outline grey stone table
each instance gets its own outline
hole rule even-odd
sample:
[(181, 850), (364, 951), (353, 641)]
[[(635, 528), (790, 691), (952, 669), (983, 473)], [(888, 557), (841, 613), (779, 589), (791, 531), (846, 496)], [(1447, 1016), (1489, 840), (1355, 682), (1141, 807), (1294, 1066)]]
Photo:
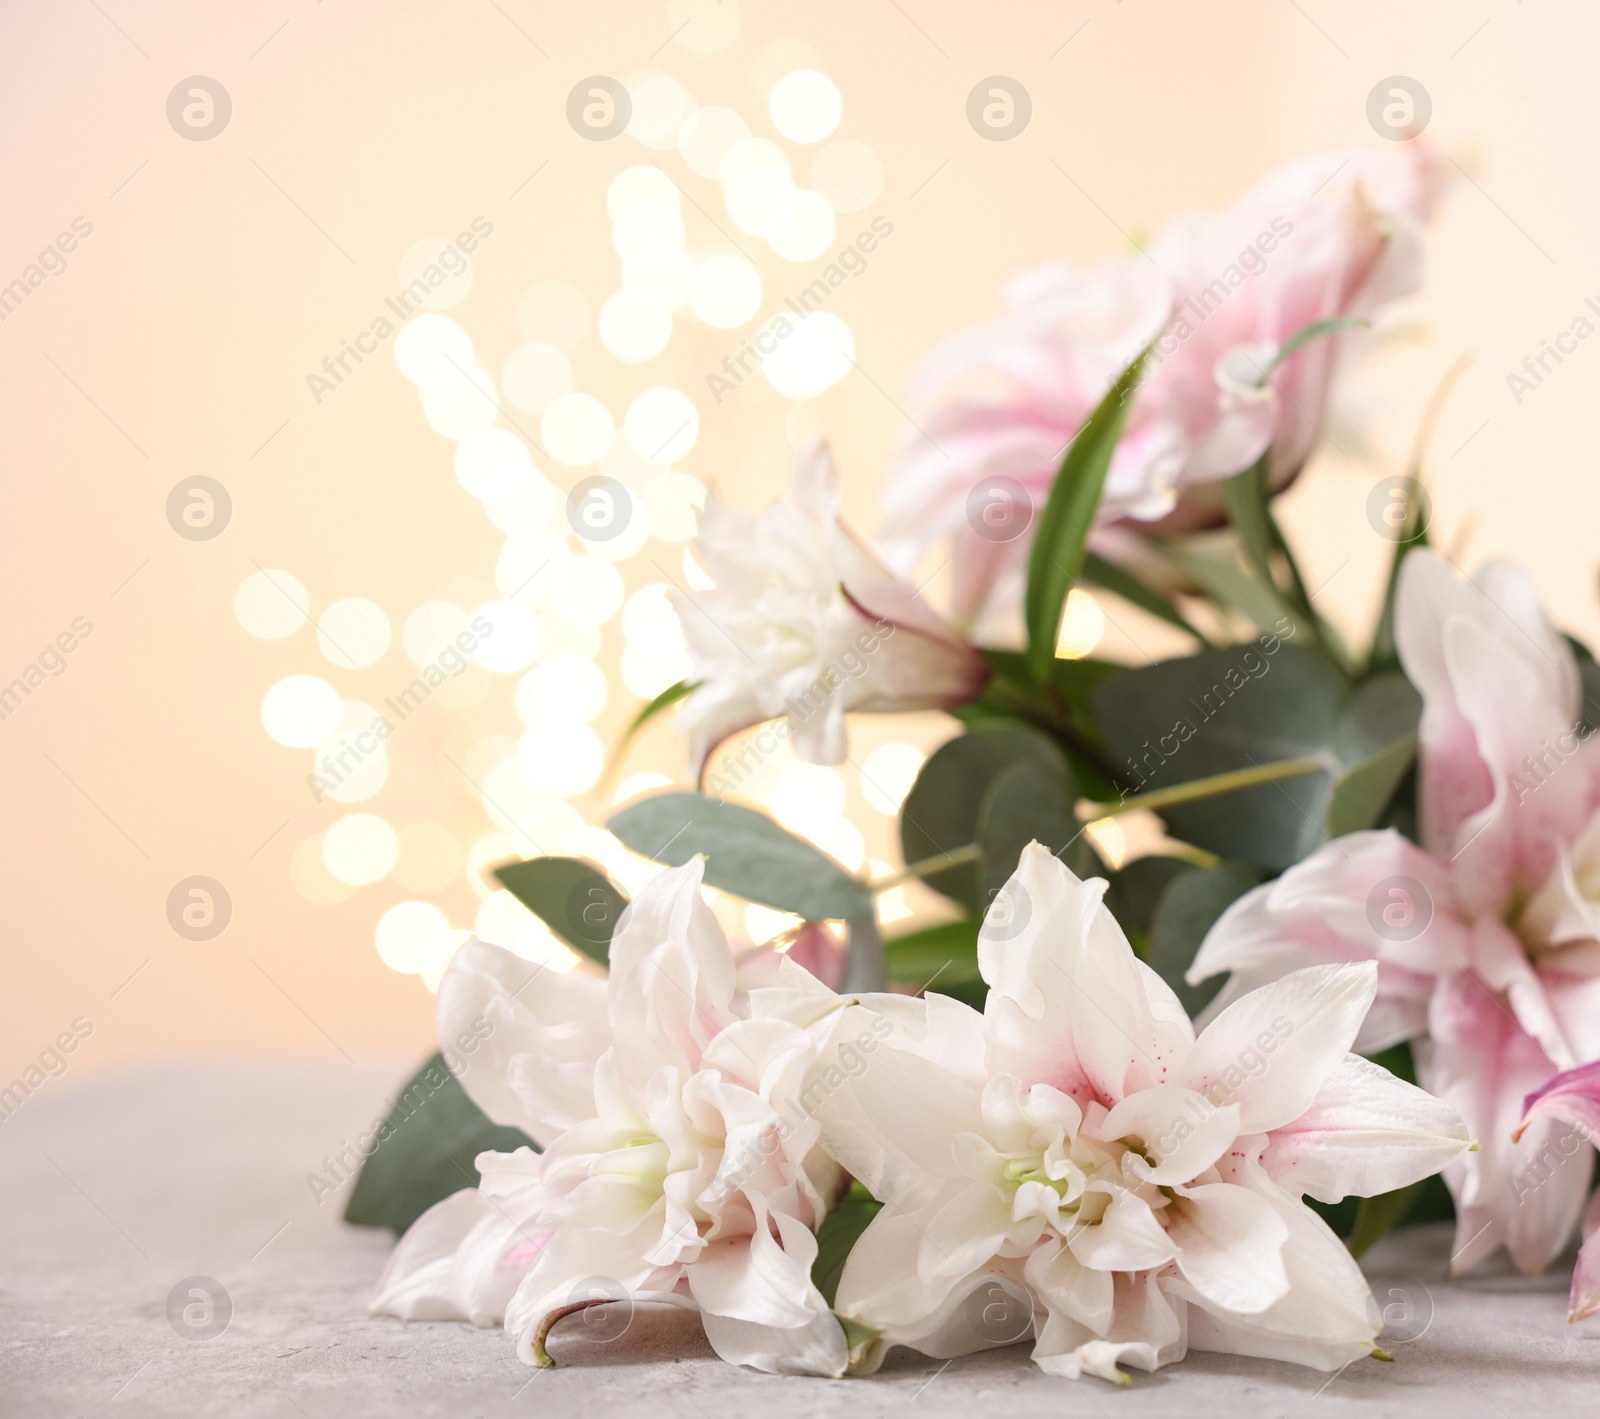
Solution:
[[(0, 1125), (0, 1416), (202, 1416), (361, 1419), (365, 1416), (638, 1415), (741, 1419), (746, 1415), (1104, 1415), (1332, 1416), (1448, 1414), (1454, 1416), (1594, 1415), (1600, 1407), (1600, 1322), (1571, 1327), (1564, 1321), (1565, 1271), (1530, 1281), (1491, 1267), (1457, 1283), (1441, 1281), (1449, 1238), (1437, 1227), (1406, 1232), (1376, 1248), (1368, 1268), (1378, 1295), (1414, 1337), (1397, 1346), (1394, 1365), (1363, 1359), (1335, 1377), (1283, 1365), (1202, 1354), (1124, 1389), (1045, 1378), (1017, 1348), (942, 1364), (899, 1350), (872, 1380), (831, 1381), (768, 1377), (717, 1362), (689, 1316), (641, 1313), (623, 1336), (607, 1345), (556, 1329), (554, 1371), (524, 1369), (502, 1332), (369, 1318), (364, 1297), (389, 1248), (388, 1235), (344, 1227), (338, 1216), (344, 1193), (316, 1201), (306, 1177), (371, 1121), (406, 1062), (385, 1067), (256, 1065), (141, 1074), (79, 1088), (52, 1080)], [(168, 1295), (188, 1277), (212, 1277), (225, 1287), (232, 1309), (227, 1329), (210, 1340), (185, 1338), (168, 1318)], [(183, 1325), (205, 1324), (203, 1304)]]

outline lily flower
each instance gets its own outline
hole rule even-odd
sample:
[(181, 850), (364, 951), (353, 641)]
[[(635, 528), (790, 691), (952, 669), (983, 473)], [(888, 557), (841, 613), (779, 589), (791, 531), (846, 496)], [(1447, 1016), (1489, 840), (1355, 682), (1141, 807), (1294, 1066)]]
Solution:
[(1119, 1364), (1153, 1370), (1198, 1349), (1277, 1359), (1333, 1370), (1376, 1350), (1381, 1318), (1362, 1273), (1337, 1236), (1303, 1201), (1384, 1192), (1434, 1173), (1470, 1145), (1457, 1110), (1349, 1052), (1377, 986), (1372, 963), (1308, 968), (1237, 1000), (1197, 1037), (1173, 991), (1136, 956), (1103, 901), (1104, 880), (1083, 881), (1035, 842), (991, 908), (979, 937), (979, 965), (990, 990), (983, 1014), (948, 998), (862, 997), (843, 1011), (836, 1039), (850, 1035), (861, 1012), (883, 1015), (893, 1027), (860, 1070), (823, 1051), (802, 1096), (821, 1121), (824, 1146), (885, 1205), (849, 1254), (837, 1295), (838, 1314), (877, 1337), (856, 1347), (857, 1369), (874, 1369), (894, 1343), (940, 1358), (1032, 1338), (1034, 1360), (1049, 1373), (1126, 1381)]
[(1349, 335), (1323, 336), (1275, 363), (1290, 338), (1324, 321), (1362, 319), (1420, 285), (1426, 223), (1441, 184), (1433, 150), (1415, 144), (1401, 157), (1338, 152), (1283, 167), (1220, 213), (1178, 217), (1145, 248), (1083, 271), (1059, 265), (1016, 274), (1004, 289), (1009, 310), (987, 324), (955, 334), (934, 350), (915, 377), (910, 396), (914, 415), (884, 489), (885, 541), (894, 565), (913, 565), (934, 541), (951, 537), (956, 614), (965, 624), (1024, 566), (1032, 520), (1044, 505), (1066, 446), (1136, 353), (1155, 342), (1107, 475), (1093, 545), (1120, 558), (1123, 530), (1178, 532), (1220, 521), (1219, 482), (1270, 454), (1270, 487), (1280, 490), (1298, 473), (1317, 443), (1336, 360)]
[[(1520, 1135), (1534, 1117), (1545, 1117), (1569, 1126), (1548, 1142), (1535, 1187), (1569, 1161), (1587, 1143), (1592, 1143), (1600, 1126), (1600, 1062), (1565, 1071), (1528, 1097), (1516, 1134)], [(1578, 1254), (1569, 1297), (1569, 1323), (1574, 1323), (1600, 1312), (1600, 1244), (1594, 1239), (1600, 1231), (1600, 1190), (1595, 1191), (1582, 1224), (1583, 1243)]]
[(891, 712), (949, 707), (975, 698), (990, 674), (981, 655), (909, 585), (889, 572), (875, 554), (839, 520), (840, 486), (828, 445), (815, 440), (798, 454), (793, 493), (758, 517), (708, 497), (693, 553), (715, 584), (711, 591), (677, 590), (669, 595), (682, 622), (697, 686), (685, 704), (695, 774), (719, 742), (742, 729), (772, 719), (786, 719), (792, 750), (803, 761), (830, 766), (844, 761), (847, 749), (846, 711)]
[(1213, 1010), (1291, 970), (1328, 962), (1376, 961), (1379, 995), (1355, 1048), (1370, 1053), (1410, 1039), (1420, 1084), (1459, 1108), (1483, 1146), (1444, 1172), (1458, 1211), (1453, 1271), (1464, 1270), (1504, 1245), (1516, 1266), (1531, 1276), (1558, 1256), (1583, 1212), (1593, 1150), (1586, 1140), (1552, 1177), (1530, 1186), (1562, 1125), (1545, 1110), (1531, 1117), (1514, 1140), (1524, 1100), (1562, 1070), (1600, 1059), (1600, 782), (1580, 718), (1580, 680), (1572, 649), (1546, 620), (1527, 574), (1506, 563), (1490, 563), (1469, 584), (1432, 551), (1416, 550), (1402, 564), (1396, 607), (1396, 639), (1403, 668), (1424, 699), (1419, 738), (1420, 846), (1389, 830), (1356, 833), (1330, 842), (1277, 879), (1239, 898), (1212, 927), (1187, 976), (1193, 982), (1231, 970)]
[(610, 978), (546, 971), (485, 942), (468, 942), (452, 962), (438, 992), (439, 1037), (453, 1039), (468, 1021), (487, 1021), (486, 1061), (465, 1071), (463, 1086), (493, 1122), (523, 1128), (544, 1150), (479, 1154), (480, 1185), (439, 1202), (406, 1231), (377, 1285), (371, 1309), (408, 1319), (460, 1319), (506, 1326), (527, 1363), (549, 1364), (545, 1334), (563, 1314), (605, 1301), (697, 1309), (709, 1341), (724, 1359), (771, 1372), (839, 1375), (847, 1366), (844, 1334), (811, 1279), (817, 1227), (841, 1188), (842, 1174), (816, 1146), (818, 1126), (789, 1106), (822, 1037), (774, 1012), (787, 992), (736, 993), (733, 953), (700, 892), (703, 862), (698, 859), (657, 876), (630, 905), (610, 946)]

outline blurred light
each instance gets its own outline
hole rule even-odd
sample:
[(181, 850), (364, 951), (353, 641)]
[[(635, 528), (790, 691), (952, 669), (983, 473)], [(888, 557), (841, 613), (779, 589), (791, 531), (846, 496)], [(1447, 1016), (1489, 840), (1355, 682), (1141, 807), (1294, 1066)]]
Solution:
[(560, 350), (569, 350), (580, 342), (588, 329), (589, 317), (587, 304), (581, 292), (572, 284), (562, 280), (545, 280), (532, 285), (519, 301), (517, 317), (520, 333), (529, 341), (546, 343)]
[(385, 877), (395, 864), (399, 850), (399, 839), (393, 828), (382, 818), (370, 813), (352, 813), (334, 822), (323, 835), (322, 856), (324, 864), (335, 879), (353, 886), (366, 885)]
[(599, 626), (613, 618), (621, 608), (624, 592), (623, 579), (612, 564), (591, 556), (579, 555), (573, 557), (557, 598), (557, 609), (564, 618), (578, 625)]
[(465, 330), (451, 318), (434, 314), (421, 314), (405, 322), (395, 336), (394, 358), (405, 377), (423, 389), (447, 387), (461, 382), (474, 360), (473, 342)]
[(698, 513), (705, 507), (706, 487), (691, 475), (673, 470), (662, 473), (647, 485), (643, 494), (643, 502), (652, 532), (659, 541), (674, 544), (687, 541), (695, 537), (698, 527)]
[(1075, 588), (1069, 593), (1057, 638), (1056, 655), (1061, 658), (1078, 659), (1087, 656), (1100, 642), (1105, 630), (1105, 616), (1091, 594)]
[(329, 787), (320, 789), (325, 796), (341, 803), (362, 802), (376, 795), (387, 780), (389, 766), (384, 744), (388, 731), (377, 710), (362, 701), (348, 700), (342, 703), (340, 721), (334, 733), (314, 748), (312, 773)]
[(651, 583), (635, 591), (628, 599), (622, 613), (621, 626), (625, 637), (631, 640), (644, 639), (665, 635), (681, 641), (681, 631), (678, 619), (669, 599), (670, 587), (665, 583)]
[(924, 753), (908, 744), (895, 742), (881, 745), (870, 752), (862, 763), (860, 773), (861, 791), (866, 802), (875, 810), (889, 816), (897, 815), (925, 761)]
[(573, 384), (573, 370), (565, 355), (553, 345), (539, 342), (530, 342), (513, 351), (501, 366), (501, 384), (506, 397), (515, 408), (527, 413), (542, 413), (553, 399), (571, 391)]
[(234, 601), (235, 616), (242, 628), (250, 635), (265, 640), (278, 640), (293, 634), (308, 618), (310, 601), (306, 587), (290, 573), (276, 569), (259, 569), (244, 577), (236, 591)]
[(699, 176), (713, 178), (717, 177), (722, 159), (734, 144), (749, 136), (748, 126), (738, 113), (725, 107), (710, 106), (701, 108), (688, 119), (680, 135), (680, 151), (688, 167)]
[(788, 225), (769, 236), (769, 243), (776, 255), (793, 262), (810, 261), (822, 255), (833, 243), (836, 232), (836, 221), (833, 209), (821, 195), (812, 191), (796, 191), (794, 214)]
[(682, 568), (687, 586), (693, 590), (711, 590), (715, 588), (715, 581), (694, 557), (690, 548), (685, 546), (681, 560)]
[(652, 199), (636, 201), (623, 209), (613, 222), (612, 243), (619, 256), (641, 267), (658, 268), (668, 265), (683, 253), (685, 242), (684, 224), (676, 206)]
[(828, 312), (812, 312), (787, 335), (761, 365), (763, 374), (778, 392), (794, 399), (813, 398), (843, 379), (853, 366), (855, 350), (854, 338), (849, 326), (839, 317)]
[(509, 498), (491, 500), (485, 503), (485, 511), (491, 523), (502, 531), (514, 535), (548, 531), (559, 524), (564, 497), (543, 474), (536, 470), (526, 484)]
[(841, 817), (810, 835), (814, 842), (847, 869), (854, 872), (861, 868), (866, 858), (866, 850), (864, 838), (860, 830), (853, 822)]
[(649, 462), (660, 465), (669, 465), (685, 457), (693, 449), (699, 434), (699, 416), (694, 402), (679, 389), (669, 386), (658, 386), (641, 392), (630, 404), (625, 417), (624, 430), (629, 444), (636, 453)]
[(592, 660), (569, 654), (557, 654), (546, 659), (525, 674), (518, 683), (514, 700), (516, 712), (526, 726), (549, 722), (590, 723), (601, 713), (607, 701), (606, 676)]
[(814, 831), (825, 830), (842, 815), (846, 802), (846, 789), (842, 778), (833, 768), (801, 763), (786, 769), (765, 799), (775, 819), (794, 832), (809, 837)]
[(299, 843), (290, 855), (289, 874), (292, 885), (302, 898), (316, 905), (334, 905), (344, 901), (354, 894), (355, 888), (332, 877), (323, 862), (322, 849), (324, 835), (319, 833)]
[[(498, 887), (485, 882), (485, 870), (496, 864), (511, 860), (517, 860), (525, 855), (519, 849), (516, 835), (508, 831), (499, 831), (476, 840), (468, 849), (463, 866), (463, 878), (477, 895), (485, 896)], [(535, 847), (535, 851), (543, 851)]]
[(498, 500), (514, 497), (531, 478), (534, 471), (531, 455), (519, 439), (507, 429), (485, 428), (470, 433), (458, 444), (453, 460), (453, 469), (460, 484), (470, 495), (481, 500)]
[(583, 467), (598, 460), (610, 448), (616, 430), (611, 414), (602, 402), (591, 395), (571, 393), (556, 397), (545, 410), (540, 422), (540, 441), (550, 455), (568, 466)]
[(1107, 817), (1089, 823), (1084, 830), (1101, 857), (1112, 870), (1119, 869), (1124, 863), (1127, 853), (1127, 843), (1123, 827), (1115, 818)]
[(575, 654), (592, 660), (599, 655), (602, 642), (602, 635), (599, 627), (575, 625), (553, 608), (540, 611), (540, 619), (545, 635), (545, 655), (559, 652)]
[[(410, 302), (434, 311), (447, 309), (460, 303), (470, 292), (473, 282), (472, 260), (451, 239), (434, 237), (418, 241), (403, 254), (399, 266), (399, 282)], [(409, 289), (419, 283), (427, 294), (420, 294)]]
[(551, 794), (564, 798), (576, 796), (593, 787), (604, 767), (605, 751), (599, 736), (587, 725), (542, 722), (538, 727), (525, 732), (519, 743), (518, 764), (524, 774), (533, 784)]
[(430, 993), (436, 994), (444, 975), (456, 953), (471, 937), (472, 933), (464, 929), (454, 928), (432, 940), (419, 973), (424, 984)]
[(388, 908), (379, 919), (375, 931), (375, 943), (378, 955), (385, 965), (402, 974), (414, 974), (421, 970), (436, 939), (450, 930), (449, 920), (442, 910), (427, 901), (405, 901)]
[(843, 140), (829, 144), (816, 154), (811, 171), (811, 185), (838, 212), (856, 212), (868, 207), (881, 193), (883, 182), (883, 165), (871, 147), (853, 140)]
[(752, 83), (763, 104), (767, 102), (773, 89), (779, 80), (792, 71), (808, 69), (820, 69), (822, 64), (821, 56), (810, 43), (792, 38), (782, 38), (769, 43), (758, 52), (752, 64)]
[[(472, 658), (485, 669), (499, 673), (522, 671), (538, 657), (542, 643), (541, 627), (534, 614), (518, 601), (503, 600), (484, 603), (473, 612), (471, 620), (478, 642), (471, 652)], [(476, 625), (480, 620), (488, 622), (488, 630), (477, 634)]]
[(573, 969), (578, 963), (578, 956), (558, 940), (546, 925), (508, 891), (498, 890), (489, 894), (479, 905), (474, 925), (478, 937), (512, 952), (523, 959), (563, 972)]
[(665, 775), (654, 771), (643, 771), (629, 776), (621, 781), (613, 792), (611, 801), (613, 806), (619, 806), (641, 795), (659, 788), (669, 787), (672, 781)]
[[(782, 230), (793, 220), (796, 209), (796, 193), (786, 169), (765, 163), (756, 162), (735, 168), (723, 181), (725, 204), (729, 217), (740, 230), (752, 235), (765, 237)], [(728, 167), (730, 159), (725, 157), (724, 168)]]
[(745, 908), (744, 917), (745, 929), (752, 943), (764, 944), (785, 932), (791, 931), (803, 924), (803, 918), (789, 913), (751, 903)]
[(690, 308), (697, 318), (712, 327), (730, 329), (745, 324), (757, 314), (762, 296), (762, 283), (756, 268), (743, 257), (713, 253), (695, 266), (690, 285)]
[(768, 97), (768, 110), (774, 125), (783, 136), (796, 143), (809, 144), (821, 142), (834, 132), (842, 118), (842, 97), (838, 88), (826, 74), (814, 69), (797, 69), (784, 75), (774, 84)]
[(553, 604), (564, 578), (572, 555), (564, 535), (554, 530), (514, 535), (503, 546), (496, 563), (495, 576), (496, 586), (502, 596), (515, 599), (535, 608)]
[(475, 359), (466, 368), (464, 378), (455, 384), (422, 388), (421, 393), (422, 408), (426, 422), (444, 437), (459, 440), (476, 430), (492, 427), (499, 411), (498, 395), (490, 371)]
[(668, 8), (668, 24), (674, 43), (695, 54), (709, 54), (722, 51), (731, 44), (739, 32), (741, 16), (738, 0), (670, 0)]
[(402, 890), (420, 893), (431, 893), (444, 890), (455, 881), (462, 865), (462, 849), (454, 834), (442, 824), (423, 822), (410, 825), (399, 832), (399, 856), (390, 876)]
[(663, 170), (651, 163), (642, 163), (625, 168), (612, 179), (607, 191), (607, 213), (613, 221), (617, 220), (628, 207), (640, 202), (655, 202), (667, 206), (676, 214), (681, 207), (681, 196), (677, 187)]
[(452, 645), (456, 637), (466, 630), (468, 615), (464, 609), (451, 603), (435, 601), (420, 606), (407, 617), (402, 632), (402, 647), (408, 659), (419, 668), (426, 668), (435, 662), (444, 649)]
[(318, 645), (324, 656), (334, 664), (346, 669), (364, 668), (375, 663), (385, 655), (391, 643), (392, 633), (388, 618), (381, 607), (369, 600), (351, 597), (332, 602), (322, 613), (318, 621)]
[(642, 363), (660, 353), (669, 341), (672, 329), (672, 314), (666, 303), (646, 293), (633, 289), (624, 288), (612, 294), (601, 308), (598, 327), (602, 346), (616, 358), (626, 363)]
[(268, 736), (278, 743), (293, 748), (311, 748), (332, 734), (340, 722), (342, 701), (333, 686), (319, 677), (308, 675), (294, 675), (278, 681), (266, 691), (261, 704), (261, 719)]
[(671, 311), (679, 310), (689, 303), (694, 262), (688, 254), (680, 250), (668, 261), (658, 266), (645, 266), (625, 257), (621, 265), (621, 276), (623, 287)]
[(642, 699), (651, 700), (671, 686), (689, 677), (693, 667), (687, 651), (682, 642), (663, 641), (632, 641), (624, 647), (620, 662), (620, 673), (627, 688)]
[(657, 74), (627, 83), (632, 109), (627, 132), (647, 146), (660, 151), (675, 147), (684, 124), (695, 109), (694, 97), (684, 85), (669, 75)]

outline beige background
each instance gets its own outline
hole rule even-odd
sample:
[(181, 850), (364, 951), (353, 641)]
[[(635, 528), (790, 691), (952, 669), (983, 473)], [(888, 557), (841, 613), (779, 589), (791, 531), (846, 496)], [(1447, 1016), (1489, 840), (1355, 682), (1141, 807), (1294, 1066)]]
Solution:
[[(1600, 341), (1585, 346), (1519, 407), (1505, 377), (1600, 293), (1593, 70), (1600, 19), (1584, 4), (1126, 0), (1126, 4), (744, 3), (737, 37), (718, 54), (687, 52), (663, 0), (565, 7), (517, 0), (202, 3), (65, 0), (0, 8), (1, 286), (79, 215), (95, 229), (57, 274), (0, 325), (0, 454), (9, 504), (0, 533), (0, 681), (8, 681), (79, 615), (95, 630), (0, 730), (0, 847), (5, 893), (0, 1078), (10, 1078), (80, 1014), (96, 1027), (55, 1089), (138, 1060), (229, 1053), (417, 1055), (429, 1041), (430, 996), (376, 958), (372, 924), (404, 892), (385, 881), (324, 906), (292, 887), (290, 854), (344, 811), (307, 794), (307, 754), (270, 743), (258, 720), (262, 692), (285, 674), (315, 672), (373, 703), (411, 676), (397, 645), (371, 670), (333, 672), (306, 631), (270, 644), (245, 635), (233, 616), (233, 591), (255, 564), (292, 570), (314, 600), (370, 596), (395, 624), (429, 597), (488, 579), (501, 538), (451, 476), (451, 445), (424, 423), (415, 392), (384, 353), (318, 407), (304, 376), (376, 313), (408, 245), (485, 214), (495, 225), (458, 318), (492, 369), (517, 343), (517, 297), (536, 279), (571, 280), (596, 308), (618, 281), (603, 199), (614, 174), (651, 156), (630, 138), (581, 142), (564, 121), (565, 97), (578, 78), (653, 65), (772, 136), (751, 77), (753, 59), (775, 39), (804, 39), (845, 96), (840, 136), (869, 143), (885, 167), (881, 197), (839, 221), (839, 245), (881, 213), (896, 234), (832, 306), (852, 325), (860, 368), (799, 416), (837, 440), (854, 520), (867, 527), (916, 356), (946, 330), (989, 313), (1007, 271), (1047, 259), (1094, 262), (1183, 207), (1217, 207), (1279, 160), (1344, 145), (1382, 146), (1364, 118), (1367, 92), (1386, 74), (1414, 75), (1433, 96), (1431, 136), (1458, 159), (1424, 296), (1394, 324), (1402, 336), (1346, 379), (1338, 440), (1356, 459), (1324, 452), (1285, 511), (1340, 619), (1361, 625), (1384, 549), (1363, 515), (1367, 489), (1397, 466), (1430, 389), (1460, 351), (1477, 355), (1434, 442), (1439, 525), (1448, 537), (1475, 523), (1469, 559), (1505, 553), (1530, 564), (1557, 616), (1580, 633), (1597, 634), (1591, 418)], [(737, 338), (685, 322), (651, 365), (618, 364), (590, 333), (572, 355), (579, 386), (620, 411), (646, 385), (674, 382), (700, 405), (702, 436), (683, 467), (737, 499), (763, 503), (787, 480), (786, 402), (757, 379), (714, 408), (703, 377)], [(489, 831), (480, 803), (442, 756), (520, 729), (504, 676), (472, 707), (431, 706), (394, 741), (389, 785), (366, 805), (396, 825), (437, 821), (468, 843)], [(1029, 131), (1008, 144), (981, 141), (965, 122), (967, 91), (996, 72), (1025, 83), (1036, 105)], [(233, 523), (215, 542), (184, 542), (164, 520), (168, 489), (196, 473), (220, 479), (234, 499)], [(235, 105), (228, 131), (205, 144), (179, 140), (163, 115), (172, 85), (196, 72), (222, 81)], [(180, 940), (164, 915), (172, 884), (195, 873), (226, 883), (235, 918), (213, 943)], [(681, 745), (662, 732), (629, 762), (682, 774)], [(766, 306), (811, 276), (765, 257)], [(709, 208), (717, 193), (671, 153), (653, 155)], [(462, 879), (434, 898), (465, 926), (478, 898)], [(612, 740), (636, 701), (618, 682), (598, 727)], [(863, 808), (850, 774), (851, 812), (885, 855), (888, 820)], [(623, 566), (630, 589), (656, 579), (644, 555)], [(607, 626), (601, 663), (614, 668), (620, 637)], [(908, 732), (875, 723), (858, 746)]]

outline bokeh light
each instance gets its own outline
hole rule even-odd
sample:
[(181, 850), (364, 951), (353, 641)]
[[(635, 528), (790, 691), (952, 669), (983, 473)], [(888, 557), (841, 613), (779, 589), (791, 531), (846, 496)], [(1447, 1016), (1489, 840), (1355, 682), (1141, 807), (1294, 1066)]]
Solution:
[(374, 814), (359, 812), (338, 819), (327, 830), (322, 839), (322, 859), (329, 873), (337, 880), (352, 886), (368, 885), (385, 877), (396, 863), (399, 850), (398, 836), (388, 822)]
[(611, 413), (601, 401), (588, 394), (572, 393), (556, 397), (545, 410), (540, 422), (540, 441), (553, 458), (571, 467), (582, 467), (595, 462), (609, 449), (615, 434), (615, 426)]
[(341, 719), (342, 703), (338, 693), (330, 683), (320, 677), (302, 674), (282, 678), (267, 690), (261, 703), (261, 719), (267, 733), (276, 743), (293, 748), (310, 748), (334, 733)]
[(811, 399), (841, 381), (853, 367), (855, 350), (853, 333), (843, 320), (830, 312), (813, 312), (778, 340), (776, 348), (761, 365), (762, 373), (778, 392), (794, 399)]
[(624, 431), (629, 444), (640, 457), (652, 463), (666, 465), (679, 461), (693, 449), (699, 434), (699, 417), (694, 402), (679, 389), (669, 386), (658, 386), (641, 392), (630, 404), (624, 421)]
[(838, 88), (826, 74), (814, 69), (798, 69), (785, 74), (774, 84), (768, 97), (769, 114), (777, 130), (792, 142), (814, 145), (828, 138), (838, 126), (842, 116), (842, 97)]
[(303, 584), (290, 573), (276, 569), (259, 569), (247, 575), (239, 584), (234, 597), (235, 618), (248, 634), (263, 640), (278, 640), (293, 634), (309, 617), (310, 595)]
[(353, 597), (337, 600), (324, 609), (318, 620), (317, 644), (324, 656), (335, 665), (345, 669), (363, 668), (376, 663), (387, 653), (392, 639), (391, 623), (382, 608), (370, 600)]
[(423, 968), (437, 939), (450, 931), (448, 916), (431, 902), (412, 900), (398, 903), (380, 915), (375, 931), (375, 943), (378, 955), (385, 965), (402, 974), (415, 974)]
[(890, 816), (897, 815), (925, 761), (924, 753), (909, 744), (892, 742), (877, 746), (865, 758), (860, 768), (861, 791), (867, 804), (880, 813)]

